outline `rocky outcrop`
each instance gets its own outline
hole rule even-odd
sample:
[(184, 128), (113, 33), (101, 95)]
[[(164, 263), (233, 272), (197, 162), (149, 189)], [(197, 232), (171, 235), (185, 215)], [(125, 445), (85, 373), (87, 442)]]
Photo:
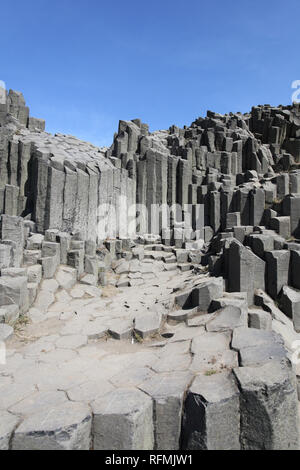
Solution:
[[(24, 358), (48, 353), (53, 363), (66, 362), (70, 370), (59, 364), (58, 383), (53, 384), (39, 372), (31, 387), (30, 368), (28, 378), (16, 367), (0, 377), (0, 408), (3, 418), (0, 424), (0, 449), (153, 449), (157, 450), (198, 449), (297, 449), (299, 432), (297, 383), (300, 373), (292, 355), (300, 328), (300, 242), (300, 105), (272, 107), (268, 105), (253, 107), (250, 113), (221, 115), (208, 111), (206, 116), (181, 129), (173, 125), (168, 130), (151, 132), (141, 120), (121, 121), (110, 148), (99, 148), (70, 136), (46, 133), (44, 120), (31, 117), (22, 94), (10, 90), (0, 111), (0, 344), (9, 341), (19, 320), (38, 322), (59, 312), (60, 321), (70, 320), (58, 335), (50, 335), (25, 348)], [(177, 275), (184, 282), (178, 286), (168, 287), (162, 299), (154, 299), (151, 308), (144, 299), (130, 311), (126, 302), (109, 317), (109, 301), (97, 311), (102, 290), (113, 288), (122, 294), (122, 289), (132, 288), (133, 295), (142, 287), (158, 288), (161, 282), (173, 282)], [(109, 339), (150, 345), (134, 363), (124, 354), (124, 371), (112, 372), (117, 358), (105, 357), (103, 370), (95, 366), (81, 370), (87, 359), (102, 357), (103, 351), (89, 351), (91, 344)], [(81, 373), (79, 382), (72, 383), (72, 360)], [(77, 298), (81, 315), (64, 307)], [(43, 407), (55, 410), (45, 417)], [(85, 347), (88, 351), (86, 358), (80, 354)], [(129, 380), (121, 376), (128, 372)]]

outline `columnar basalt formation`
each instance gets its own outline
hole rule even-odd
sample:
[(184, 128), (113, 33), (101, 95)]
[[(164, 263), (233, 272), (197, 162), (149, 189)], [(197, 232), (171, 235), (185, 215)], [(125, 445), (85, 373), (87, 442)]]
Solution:
[[(300, 392), (300, 372), (297, 346), (300, 339), (300, 106), (255, 106), (250, 113), (221, 115), (210, 111), (182, 129), (174, 125), (167, 130), (152, 132), (138, 119), (120, 122), (110, 148), (99, 148), (71, 136), (46, 133), (44, 120), (30, 117), (22, 93), (9, 90), (6, 102), (0, 106), (0, 344), (7, 347), (6, 364), (0, 366), (0, 449), (261, 449), (297, 449), (299, 444), (298, 396)], [(44, 416), (49, 407), (54, 413)]]

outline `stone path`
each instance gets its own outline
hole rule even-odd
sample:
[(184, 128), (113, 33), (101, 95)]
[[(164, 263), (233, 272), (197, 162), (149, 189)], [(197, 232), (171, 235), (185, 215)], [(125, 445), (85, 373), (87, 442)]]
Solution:
[[(191, 272), (178, 274), (174, 272), (161, 272), (153, 279), (145, 279), (144, 285), (136, 288), (128, 287), (122, 289), (109, 285), (101, 290), (93, 287), (77, 284), (70, 289), (62, 289), (56, 280), (42, 281), (41, 289), (34, 306), (29, 312), (30, 320), (29, 324), (19, 324), (14, 335), (7, 342), (7, 365), (0, 365), (0, 410), (5, 410), (5, 423), (4, 430), (0, 429), (0, 448), (8, 446), (8, 436), (20, 421), (24, 420), (11, 444), (15, 448), (24, 447), (46, 447), (52, 443), (33, 442), (32, 438), (24, 439), (24, 435), (28, 435), (30, 426), (36, 427), (40, 426), (39, 419), (45, 420), (45, 412), (57, 414), (60, 408), (64, 409), (74, 403), (87, 407), (96, 399), (123, 387), (137, 387), (160, 372), (167, 372), (188, 369), (191, 362), (189, 351), (189, 338), (183, 343), (172, 342), (167, 338), (172, 332), (181, 335), (186, 326), (161, 326), (167, 313), (172, 291), (191, 277)], [(131, 335), (134, 322), (137, 330), (136, 336)], [(66, 446), (76, 447), (71, 438)], [(65, 418), (68, 423), (72, 407)], [(169, 356), (168, 351), (173, 351), (174, 355)], [(164, 343), (169, 349), (163, 350)], [(198, 327), (190, 335), (197, 333)], [(80, 448), (86, 446), (81, 441)], [(77, 408), (73, 411), (76, 417)], [(115, 338), (123, 339), (118, 342)]]
[[(212, 415), (204, 416), (205, 426), (210, 432), (202, 448), (235, 449), (240, 447), (240, 426), (239, 395), (231, 370), (235, 370), (236, 377), (247, 390), (247, 382), (262, 364), (270, 387), (275, 383), (285, 384), (283, 394), (289, 394), (289, 378), (284, 367), (279, 363), (270, 361), (270, 354), (275, 355), (276, 359), (285, 361), (286, 355), (281, 339), (274, 332), (248, 328), (248, 308), (245, 294), (225, 294), (220, 278), (210, 278), (205, 274), (196, 275), (190, 270), (185, 272), (176, 267), (170, 271), (162, 271), (161, 261), (148, 257), (144, 261), (130, 261), (140, 268), (146, 266), (141, 285), (118, 287), (122, 273), (112, 273), (105, 288), (98, 288), (80, 283), (68, 283), (69, 277), (62, 275), (63, 266), (59, 268), (55, 279), (42, 281), (39, 294), (29, 313), (30, 322), (17, 324), (14, 335), (7, 341), (7, 365), (0, 365), (0, 449), (178, 449), (181, 437), (186, 448), (199, 448), (198, 432), (189, 426), (193, 421), (193, 403), (197, 394), (208, 397)], [(291, 432), (282, 437), (282, 446), (298, 447)], [(284, 417), (276, 414), (274, 440), (278, 448), (277, 437)], [(295, 410), (295, 391), (283, 411), (292, 415)], [(251, 442), (254, 425), (244, 438), (247, 446)], [(225, 421), (221, 419), (223, 402), (227, 403)], [(214, 306), (212, 314), (203, 313), (209, 303)], [(191, 295), (197, 305), (203, 306), (203, 312), (192, 304)], [(245, 379), (240, 369), (251, 371)], [(115, 271), (125, 264), (122, 259), (115, 267)], [(126, 276), (130, 276), (131, 270), (125, 266)], [(222, 437), (216, 431), (222, 426)]]

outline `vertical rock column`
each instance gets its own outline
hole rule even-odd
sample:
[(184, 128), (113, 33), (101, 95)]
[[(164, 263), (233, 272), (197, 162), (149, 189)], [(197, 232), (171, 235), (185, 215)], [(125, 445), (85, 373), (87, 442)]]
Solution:
[(233, 191), (229, 190), (230, 191), (221, 191), (220, 196), (220, 207), (221, 227), (223, 231), (227, 226), (227, 215), (228, 213), (232, 213), (234, 212), (233, 203)]
[(0, 176), (1, 174), (0, 183), (0, 212), (1, 214), (4, 210), (4, 204), (5, 186), (8, 182), (8, 171), (7, 167), (8, 159), (9, 147), (8, 136), (5, 132), (4, 128), (0, 128)]
[(254, 296), (254, 289), (259, 288), (264, 289), (265, 283), (265, 262), (255, 255), (251, 250), (246, 248), (238, 241), (234, 240), (230, 245), (228, 252), (227, 263), (228, 261), (228, 292), (247, 292), (249, 306), (253, 304)]
[(97, 231), (97, 235), (98, 241), (103, 241), (107, 236), (108, 209), (108, 171), (107, 167), (103, 164), (99, 165), (100, 175), (100, 179), (98, 189), (98, 202)]
[(156, 154), (152, 149), (148, 150), (146, 155), (147, 169), (147, 184), (146, 201), (146, 205), (148, 213), (148, 233), (152, 233), (155, 229), (156, 230), (154, 218), (152, 215), (151, 211), (153, 211), (152, 206), (156, 204)]
[(136, 186), (137, 187), (136, 192), (137, 214), (137, 233), (146, 233), (148, 225), (147, 212), (142, 208), (146, 207), (147, 193), (147, 162), (145, 159), (137, 161), (136, 166), (137, 181)]
[(88, 166), (87, 171), (89, 177), (88, 200), (87, 233), (87, 240), (94, 241), (96, 240), (97, 228), (97, 221), (98, 199), (99, 173), (98, 168), (90, 166)]
[(243, 450), (295, 450), (299, 448), (299, 417), (297, 395), (295, 381), (289, 368), (279, 362), (272, 361), (260, 367), (240, 367), (234, 371), (240, 391), (241, 429), (241, 445)]
[(4, 241), (10, 241), (12, 248), (12, 254), (11, 265), (14, 267), (19, 267), (22, 265), (24, 244), (24, 225), (23, 218), (19, 217), (6, 215), (1, 215), (1, 239)]
[(179, 217), (178, 220), (180, 222), (182, 216), (184, 220), (185, 205), (189, 204), (188, 203), (188, 187), (192, 180), (192, 172), (190, 163), (186, 160), (180, 159), (177, 168), (177, 202), (181, 207), (182, 214), (178, 214)]
[(267, 293), (274, 299), (276, 299), (284, 285), (288, 285), (289, 281), (289, 276), (290, 256), (291, 252), (288, 250), (275, 250), (266, 252), (267, 274), (266, 278), (267, 280)]
[(65, 179), (64, 192), (63, 196), (64, 202), (62, 220), (62, 232), (71, 232), (73, 229), (75, 218), (76, 205), (77, 197), (77, 177), (76, 166), (71, 169), (65, 165)]
[(220, 229), (221, 227), (221, 203), (220, 192), (216, 191), (212, 191), (210, 194), (210, 203), (209, 201), (210, 209), (210, 225), (213, 229), (216, 234)]
[(249, 225), (250, 221), (250, 196), (249, 189), (247, 188), (242, 188), (237, 191), (237, 196), (238, 212), (240, 212), (241, 216), (241, 225)]
[[(167, 198), (167, 202), (170, 208), (175, 207), (177, 200), (177, 168), (179, 160), (179, 158), (172, 155), (168, 157), (168, 181)], [(170, 217), (170, 225), (173, 226), (174, 220), (174, 215), (172, 210), (171, 208)], [(171, 227), (165, 227), (167, 229)]]
[(116, 202), (117, 198), (121, 193), (121, 187), (122, 181), (121, 179), (120, 168), (109, 167), (106, 172), (107, 182), (107, 193), (106, 197), (107, 211), (107, 238), (115, 238), (117, 235), (117, 221)]
[(37, 232), (42, 233), (45, 231), (45, 219), (47, 196), (48, 180), (48, 176), (49, 160), (50, 156), (48, 152), (43, 150), (37, 149), (34, 154), (33, 166), (34, 184), (34, 219), (36, 223)]
[(80, 232), (84, 238), (87, 230), (88, 222), (88, 206), (89, 184), (89, 175), (84, 171), (78, 168), (77, 171), (77, 196), (76, 203), (75, 216), (73, 230), (75, 232)]
[(265, 206), (265, 194), (264, 190), (260, 188), (256, 188), (255, 190), (251, 191), (250, 196), (250, 225), (254, 226), (258, 226), (261, 225), (263, 217)]
[(64, 201), (63, 197), (64, 193), (65, 175), (65, 171), (64, 173), (62, 164), (60, 169), (58, 169), (53, 166), (48, 166), (48, 186), (46, 206), (45, 221), (45, 229), (56, 229), (61, 230), (62, 228), (63, 213)]
[(31, 143), (27, 143), (20, 141), (19, 144), (19, 153), (20, 159), (19, 163), (20, 167), (19, 184), (19, 196), (18, 211), (18, 215), (22, 214), (26, 207), (27, 198), (30, 194), (31, 187), (29, 187), (30, 183), (27, 179), (32, 177), (28, 173), (29, 162), (31, 157)]
[(291, 234), (297, 237), (300, 235), (300, 196), (292, 194), (285, 197), (282, 204), (283, 215), (288, 216), (290, 216), (291, 224)]
[(128, 188), (127, 183), (128, 177), (128, 173), (126, 169), (120, 169), (120, 191), (117, 197), (117, 202), (116, 200), (117, 205), (116, 212), (118, 228), (117, 229), (117, 235), (126, 238), (127, 228), (127, 224), (128, 218), (127, 220), (128, 204), (128, 195), (127, 190)]
[(156, 154), (156, 198), (157, 210), (158, 214), (157, 215), (158, 221), (157, 234), (160, 234), (163, 224), (163, 220), (166, 216), (167, 196), (168, 169), (168, 157), (165, 155), (158, 152)]
[(239, 392), (232, 375), (229, 371), (209, 376), (201, 375), (196, 377), (188, 392), (185, 404), (185, 411), (183, 423), (183, 448), (193, 450), (240, 450), (240, 445), (239, 441), (240, 433)]

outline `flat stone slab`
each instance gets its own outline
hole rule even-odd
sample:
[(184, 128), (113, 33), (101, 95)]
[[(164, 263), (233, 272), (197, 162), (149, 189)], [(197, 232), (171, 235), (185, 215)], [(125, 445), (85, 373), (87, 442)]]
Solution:
[(237, 352), (230, 350), (226, 350), (221, 352), (200, 352), (194, 355), (192, 362), (189, 369), (194, 373), (201, 373), (211, 375), (217, 372), (221, 372), (225, 370), (230, 370), (239, 366), (238, 356)]
[(257, 346), (239, 349), (240, 363), (241, 366), (259, 366), (272, 361), (287, 361), (287, 351), (282, 344), (274, 343), (268, 343)]
[[(0, 410), (4, 410), (16, 404), (25, 398), (31, 395), (36, 391), (36, 387), (32, 384), (16, 383), (5, 385), (1, 387), (0, 400)], [(21, 361), (20, 364), (21, 366)]]
[(191, 353), (196, 354), (203, 352), (207, 353), (208, 352), (220, 352), (231, 349), (230, 348), (231, 335), (224, 333), (215, 333), (207, 332), (193, 339), (191, 347)]
[(86, 345), (88, 340), (87, 335), (69, 335), (67, 336), (63, 336), (59, 339), (56, 342), (56, 346), (57, 348), (68, 349), (76, 349)]
[(195, 308), (187, 310), (174, 310), (173, 312), (169, 312), (167, 316), (167, 319), (172, 321), (179, 322), (184, 322), (198, 313), (198, 309), (196, 306)]
[(92, 416), (88, 406), (80, 403), (71, 402), (67, 402), (58, 406), (44, 410), (25, 419), (16, 430), (12, 440), (12, 450), (89, 450), (91, 446), (91, 432)]
[(52, 364), (61, 364), (64, 362), (69, 361), (76, 358), (77, 354), (76, 355), (76, 351), (69, 349), (61, 349), (57, 348), (59, 349), (52, 350), (46, 353), (43, 353), (40, 358), (41, 362)]
[(229, 330), (233, 330), (233, 329), (241, 326), (248, 327), (247, 319), (248, 320), (247, 314), (244, 314), (240, 308), (232, 306), (228, 306), (223, 309), (219, 311), (213, 319), (206, 324), (206, 330), (209, 332), (220, 332)]
[(182, 354), (188, 354), (190, 351), (191, 340), (185, 340), (187, 341), (177, 342), (172, 342), (168, 343), (158, 351), (159, 355), (160, 358), (169, 357), (173, 355)]
[(169, 341), (171, 343), (181, 342), (184, 341), (191, 340), (206, 333), (204, 327), (190, 328), (184, 327), (179, 330), (176, 330), (174, 335), (173, 336)]
[(71, 401), (80, 402), (90, 403), (95, 400), (101, 397), (114, 390), (114, 386), (104, 379), (100, 381), (93, 381), (91, 380), (78, 385), (68, 390), (67, 393), (68, 396)]
[(154, 375), (154, 372), (148, 367), (139, 367), (132, 369), (127, 369), (121, 372), (110, 378), (110, 382), (116, 387), (123, 387), (136, 386), (136, 387)]
[(60, 391), (54, 392), (56, 391), (45, 392), (47, 391), (40, 391), (42, 392), (37, 392), (26, 398), (20, 402), (15, 405), (10, 407), (9, 411), (15, 414), (25, 415), (29, 415), (44, 411), (68, 401), (66, 396), (64, 392)]
[(206, 324), (207, 323), (215, 318), (216, 314), (214, 313), (210, 313), (212, 314), (201, 314), (201, 315), (190, 318), (187, 321), (187, 326), (192, 328), (196, 327), (205, 326)]
[(232, 344), (232, 349), (239, 350), (243, 348), (251, 347), (256, 346), (260, 346), (269, 343), (274, 343), (283, 344), (283, 340), (281, 336), (276, 333), (272, 331), (268, 331), (251, 328), (237, 328), (233, 331)]
[(190, 354), (174, 354), (169, 356), (164, 354), (162, 358), (161, 356), (158, 361), (152, 365), (152, 369), (157, 372), (169, 372), (183, 370), (187, 370), (189, 367), (191, 362), (191, 358)]
[(153, 406), (151, 398), (141, 391), (132, 389), (119, 389), (108, 394), (92, 403), (92, 407), (94, 416), (93, 424), (94, 446), (94, 450), (149, 450), (153, 449), (154, 442), (153, 429)]

